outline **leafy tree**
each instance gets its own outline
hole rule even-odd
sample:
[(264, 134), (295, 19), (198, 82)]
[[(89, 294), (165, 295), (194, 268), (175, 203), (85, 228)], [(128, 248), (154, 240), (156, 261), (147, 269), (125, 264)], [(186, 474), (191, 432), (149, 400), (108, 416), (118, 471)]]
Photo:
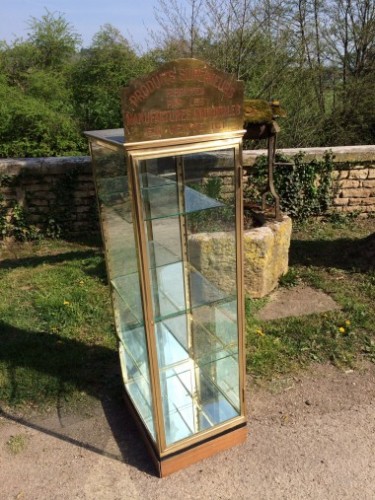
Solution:
[(27, 40), (17, 39), (10, 45), (3, 43), (0, 47), (0, 92), (1, 96), (0, 117), (0, 156), (48, 156), (78, 154), (87, 148), (82, 138), (74, 116), (69, 90), (66, 79), (70, 62), (75, 52), (78, 41), (78, 37), (61, 15), (55, 15), (48, 12), (40, 21), (33, 18), (31, 22), (31, 32)]
[(72, 70), (70, 77), (70, 84), (73, 94), (74, 107), (80, 121), (81, 127), (85, 129), (97, 129), (122, 127), (120, 95), (121, 88), (127, 85), (131, 79), (143, 74), (150, 65), (151, 60), (139, 58), (126, 40), (117, 29), (107, 23), (93, 38), (93, 42), (90, 48), (82, 51)]
[(46, 14), (40, 19), (32, 17), (29, 22), (30, 33), (28, 35), (28, 42), (32, 44), (37, 51), (37, 60), (40, 67), (45, 68), (60, 68), (70, 61), (81, 44), (81, 38), (61, 13), (52, 13), (46, 9)]

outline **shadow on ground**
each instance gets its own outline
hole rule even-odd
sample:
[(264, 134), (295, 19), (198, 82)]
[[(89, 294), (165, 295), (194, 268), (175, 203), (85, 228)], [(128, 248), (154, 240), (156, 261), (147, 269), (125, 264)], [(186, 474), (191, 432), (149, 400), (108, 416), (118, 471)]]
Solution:
[[(15, 401), (27, 392), (27, 380), (24, 387), (20, 387), (22, 378), (16, 376), (16, 371), (26, 368), (48, 378), (49, 383), (53, 380), (57, 387), (51, 387), (58, 393), (55, 411), (57, 417), (50, 426), (42, 420), (38, 423), (26, 417), (21, 417), (0, 408), (0, 415), (4, 418), (21, 424), (105, 456), (122, 461), (153, 475), (145, 449), (137, 430), (122, 400), (122, 385), (117, 352), (102, 346), (89, 346), (76, 340), (63, 338), (56, 334), (45, 332), (35, 332), (20, 329), (0, 321), (0, 360), (6, 363), (10, 382), (6, 396), (6, 400)], [(108, 423), (121, 454), (109, 453), (100, 445), (100, 440), (95, 432), (83, 439), (69, 435), (69, 426), (63, 428), (61, 415), (66, 405), (64, 398), (64, 388), (66, 384), (100, 401)]]
[(371, 249), (369, 237), (361, 239), (354, 239), (346, 238), (330, 240), (293, 240), (291, 243), (289, 259), (289, 264), (294, 265), (324, 267), (329, 267), (347, 270), (353, 270), (366, 271), (373, 268), (375, 262), (371, 255)]

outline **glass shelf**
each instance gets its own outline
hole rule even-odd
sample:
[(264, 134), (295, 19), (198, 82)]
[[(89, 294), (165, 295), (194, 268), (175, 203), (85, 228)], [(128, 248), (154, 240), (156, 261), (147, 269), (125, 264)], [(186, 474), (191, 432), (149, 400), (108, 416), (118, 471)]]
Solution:
[(159, 321), (179, 314), (184, 313), (188, 310), (222, 301), (231, 301), (235, 296), (220, 290), (196, 270), (189, 266), (188, 275), (188, 279), (190, 291), (190, 304), (187, 304), (183, 285), (185, 278), (183, 262), (177, 262), (156, 268), (157, 279), (153, 283), (153, 294), (154, 308), (158, 307), (158, 312), (155, 316), (155, 321)]
[(186, 214), (220, 207), (224, 207), (223, 203), (211, 198), (195, 189), (185, 185), (180, 195), (182, 206), (179, 205), (178, 197), (179, 199), (178, 185), (174, 181), (148, 174), (147, 181), (143, 179), (143, 186), (141, 190), (144, 204), (148, 209), (144, 215), (144, 220), (152, 220)]
[(162, 321), (157, 326), (158, 358), (160, 370), (160, 378), (163, 395), (163, 405), (167, 444), (172, 444), (191, 435), (219, 424), (239, 414), (238, 377), (237, 356), (225, 349), (217, 350), (221, 343), (218, 338), (215, 348), (216, 352), (206, 353), (205, 359), (199, 359), (195, 352), (190, 353), (194, 358), (190, 357), (189, 353)]
[[(167, 396), (163, 402), (167, 446), (192, 435), (236, 417), (239, 413), (217, 387), (198, 370), (192, 361), (188, 361), (161, 373), (161, 382)], [(197, 385), (199, 385), (200, 398), (197, 394)]]
[(150, 262), (153, 262), (154, 264), (151, 269), (155, 268), (164, 267), (163, 266), (179, 262), (181, 261), (181, 256), (173, 252), (157, 242), (153, 241), (148, 241), (149, 253), (150, 257)]
[[(224, 207), (225, 204), (210, 197), (186, 185), (183, 190), (183, 208), (178, 205), (178, 185), (172, 180), (155, 178), (158, 180), (153, 179), (154, 183), (141, 189), (144, 205), (148, 207), (148, 212), (143, 214), (145, 221), (172, 217), (178, 215), (183, 215), (211, 209)], [(98, 186), (100, 194), (99, 199), (107, 209), (113, 210), (120, 217), (130, 223), (132, 223), (132, 209), (130, 196), (126, 177), (118, 177), (100, 180), (102, 185)]]

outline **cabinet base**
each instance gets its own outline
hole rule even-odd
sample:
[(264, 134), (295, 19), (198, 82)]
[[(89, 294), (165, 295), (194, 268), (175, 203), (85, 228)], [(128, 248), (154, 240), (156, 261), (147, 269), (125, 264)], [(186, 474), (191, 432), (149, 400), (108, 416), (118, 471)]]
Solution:
[(166, 457), (158, 461), (157, 465), (158, 469), (159, 477), (164, 477), (177, 471), (218, 453), (225, 450), (233, 447), (242, 443), (246, 440), (247, 432), (246, 423), (244, 426), (230, 431), (222, 435), (216, 436), (206, 442), (197, 445), (187, 450), (183, 450), (170, 457)]
[(158, 477), (164, 477), (220, 452), (241, 444), (246, 441), (247, 433), (246, 421), (236, 427), (214, 436), (200, 443), (193, 445), (186, 449), (162, 458), (158, 455), (150, 439), (150, 438), (138, 416), (130, 399), (125, 390), (123, 394), (126, 405), (134, 420), (141, 435), (156, 469)]

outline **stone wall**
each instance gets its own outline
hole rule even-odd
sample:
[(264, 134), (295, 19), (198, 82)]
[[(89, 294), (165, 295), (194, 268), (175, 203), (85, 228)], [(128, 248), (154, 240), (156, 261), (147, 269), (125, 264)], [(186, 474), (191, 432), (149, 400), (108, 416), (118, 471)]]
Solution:
[[(327, 150), (331, 151), (334, 157), (333, 188), (334, 196), (332, 202), (332, 209), (338, 212), (357, 212), (364, 215), (370, 213), (375, 213), (375, 146), (348, 146), (346, 147), (319, 148), (284, 149), (278, 150), (280, 153), (290, 157), (301, 151), (306, 154), (306, 159), (321, 158)], [(244, 151), (245, 183), (247, 170), (252, 168), (257, 156), (266, 154), (267, 150), (260, 150), (256, 151)]]
[[(29, 222), (43, 229), (49, 226), (54, 230), (54, 225), (63, 228), (65, 233), (77, 234), (98, 231), (97, 213), (90, 157), (61, 157), (59, 158), (7, 159), (0, 160), (0, 205), (10, 212), (16, 203), (24, 208)], [(335, 170), (333, 175), (335, 195), (331, 207), (340, 212), (352, 212), (357, 211), (363, 214), (375, 213), (375, 146), (331, 147), (334, 156)], [(283, 149), (282, 153), (291, 156), (303, 150), (308, 157), (322, 157), (327, 148), (311, 148), (309, 149)], [(248, 169), (253, 168), (256, 157), (261, 154), (266, 154), (265, 150), (244, 152), (244, 169), (245, 181)]]
[(15, 159), (0, 160), (0, 194), (3, 198), (2, 205), (6, 207), (11, 215), (12, 209), (16, 204), (24, 209), (28, 223), (54, 234), (75, 235), (84, 232), (98, 232), (97, 209), (90, 157), (61, 157), (57, 158)]

